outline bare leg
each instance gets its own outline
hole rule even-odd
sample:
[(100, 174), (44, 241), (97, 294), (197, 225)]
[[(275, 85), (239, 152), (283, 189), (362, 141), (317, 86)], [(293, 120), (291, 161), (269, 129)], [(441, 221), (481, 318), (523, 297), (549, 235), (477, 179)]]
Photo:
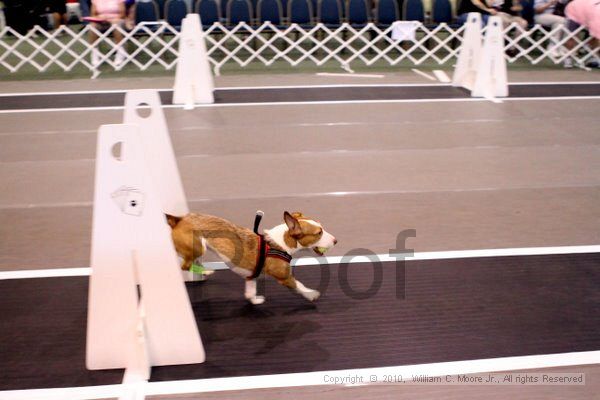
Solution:
[(125, 59), (127, 56), (126, 50), (122, 47), (121, 43), (123, 39), (123, 35), (121, 31), (119, 30), (114, 30), (113, 33), (113, 38), (116, 45), (116, 49), (115, 62), (118, 65), (122, 64)]
[[(91, 56), (91, 61), (93, 66), (95, 67), (99, 65), (100, 63), (100, 58), (101, 58), (99, 49), (95, 47), (92, 47)], [(98, 39), (98, 35), (92, 30), (90, 30), (88, 34), (88, 41), (90, 45), (94, 45), (95, 41)], [(91, 26), (97, 29), (98, 29), (98, 25), (96, 24), (91, 24)]]
[(56, 12), (53, 14), (54, 29), (58, 29), (60, 26), (62, 21), (62, 17), (60, 13)]

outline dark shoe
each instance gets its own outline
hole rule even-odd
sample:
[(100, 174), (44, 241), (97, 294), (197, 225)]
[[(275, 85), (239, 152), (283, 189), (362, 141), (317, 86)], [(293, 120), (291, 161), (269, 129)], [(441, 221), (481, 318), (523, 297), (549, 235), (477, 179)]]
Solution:
[(590, 62), (586, 63), (586, 67), (591, 68), (600, 68), (600, 64), (598, 60), (596, 59), (597, 60), (588, 61)]

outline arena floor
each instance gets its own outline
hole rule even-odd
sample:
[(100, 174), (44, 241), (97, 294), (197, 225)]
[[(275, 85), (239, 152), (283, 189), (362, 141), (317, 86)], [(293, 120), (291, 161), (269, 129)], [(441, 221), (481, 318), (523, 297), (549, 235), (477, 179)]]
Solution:
[[(340, 256), (357, 247), (383, 255), (395, 247), (398, 232), (415, 228), (417, 236), (406, 243), (417, 252), (596, 245), (600, 243), (600, 113), (600, 75), (596, 72), (558, 71), (509, 71), (510, 83), (571, 82), (586, 90), (585, 96), (559, 88), (539, 98), (506, 99), (500, 103), (463, 98), (458, 91), (453, 98), (360, 99), (350, 103), (339, 99), (309, 103), (286, 99), (286, 103), (219, 104), (190, 111), (169, 107), (164, 109), (191, 210), (218, 215), (244, 226), (250, 226), (257, 208), (266, 212), (262, 227), (279, 224), (284, 210), (299, 211), (319, 219), (340, 241), (328, 256)], [(96, 131), (101, 124), (121, 123), (123, 110), (117, 105), (95, 107), (74, 103), (64, 110), (49, 102), (45, 110), (0, 106), (0, 271), (87, 267), (89, 263)], [(509, 386), (383, 385), (352, 387), (325, 386), (319, 387), (269, 388), (246, 391), (159, 396), (155, 398), (272, 399), (290, 396), (297, 398), (443, 398), (592, 399), (600, 390), (600, 366), (565, 366), (543, 371), (586, 372), (585, 386)], [(216, 88), (375, 85), (421, 85), (428, 90), (445, 88), (410, 72), (402, 72), (379, 79), (321, 76), (305, 74), (224, 76), (216, 78)], [(64, 81), (2, 82), (1, 94), (31, 94), (86, 91), (93, 100), (96, 91), (115, 91), (138, 88), (170, 89), (170, 78)], [(585, 315), (572, 327), (574, 351), (600, 350), (595, 342), (582, 340), (599, 318)], [(576, 293), (583, 308), (597, 309), (600, 299), (592, 287)], [(17, 375), (7, 374), (4, 389), (20, 388)], [(599, 283), (599, 269), (584, 267), (590, 282)], [(0, 329), (0, 342), (7, 344), (14, 335), (6, 326)], [(328, 308), (326, 294), (316, 306)], [(0, 305), (15, 304), (18, 293)], [(569, 296), (569, 285), (561, 289)]]

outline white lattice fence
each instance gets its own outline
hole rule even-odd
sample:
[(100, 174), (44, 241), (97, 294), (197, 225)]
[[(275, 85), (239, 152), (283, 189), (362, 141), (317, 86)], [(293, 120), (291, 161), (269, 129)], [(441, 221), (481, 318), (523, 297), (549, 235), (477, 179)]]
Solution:
[[(243, 67), (259, 62), (267, 67), (279, 61), (294, 67), (305, 63), (320, 66), (332, 62), (347, 70), (355, 66), (396, 65), (402, 62), (417, 65), (427, 62), (444, 64), (452, 61), (457, 54), (464, 27), (454, 28), (444, 24), (431, 27), (419, 24), (415, 41), (396, 41), (391, 38), (392, 27), (381, 28), (372, 23), (360, 28), (345, 24), (332, 29), (320, 23), (312, 27), (302, 27), (295, 24), (285, 27), (279, 27), (267, 22), (258, 27), (242, 23), (232, 28), (216, 22), (206, 31), (208, 54), (217, 75), (224, 65), (233, 64)], [(33, 68), (40, 72), (56, 69), (68, 72), (78, 68), (85, 68), (95, 75), (103, 71), (130, 69), (146, 70), (154, 65), (169, 71), (175, 67), (178, 54), (179, 31), (164, 22), (137, 25), (131, 32), (114, 26), (102, 33), (89, 26), (76, 30), (64, 26), (51, 34), (37, 26), (24, 36), (9, 28), (0, 31), (0, 71), (17, 72), (26, 68)], [(514, 51), (507, 61), (526, 60), (535, 65), (547, 58), (558, 64), (570, 56), (581, 65), (594, 56), (589, 46), (590, 37), (585, 37), (583, 27), (572, 33), (563, 28), (552, 31), (536, 26), (524, 31), (515, 24), (505, 29), (505, 47)], [(121, 45), (127, 51), (123, 60), (117, 57), (118, 47), (112, 39), (116, 30), (124, 37)], [(568, 52), (564, 45), (570, 37), (575, 40), (575, 47)], [(92, 49), (99, 49), (100, 58), (92, 63)], [(96, 34), (97, 38), (90, 44), (90, 31)]]

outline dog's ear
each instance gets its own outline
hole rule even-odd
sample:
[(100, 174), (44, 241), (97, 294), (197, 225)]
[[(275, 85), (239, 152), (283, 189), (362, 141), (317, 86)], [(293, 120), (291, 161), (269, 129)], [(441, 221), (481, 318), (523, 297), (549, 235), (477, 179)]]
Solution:
[(181, 220), (182, 218), (167, 214), (165, 214), (167, 221), (169, 225), (173, 230)]
[(289, 232), (291, 236), (296, 236), (301, 234), (302, 232), (301, 227), (297, 219), (292, 216), (289, 212), (285, 211), (284, 214), (284, 220), (286, 224), (289, 229)]
[(302, 218), (305, 216), (300, 212), (294, 212), (290, 215), (296, 219)]

